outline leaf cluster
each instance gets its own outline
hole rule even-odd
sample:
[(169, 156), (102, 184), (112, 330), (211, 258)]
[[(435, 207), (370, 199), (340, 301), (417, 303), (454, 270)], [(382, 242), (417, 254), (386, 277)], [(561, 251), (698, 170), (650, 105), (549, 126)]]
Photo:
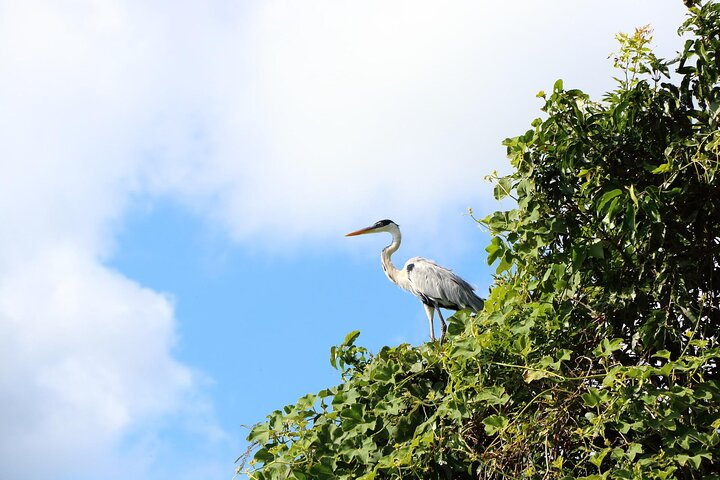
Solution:
[(527, 133), (504, 141), (515, 172), (494, 179), (496, 198), (513, 197), (516, 207), (477, 220), (492, 234), (487, 261), (496, 266), (495, 282), (482, 313), (459, 312), (450, 318), (448, 343), (387, 347), (374, 354), (356, 345), (357, 331), (331, 350), (331, 363), (340, 370), (343, 382), (272, 413), (266, 422), (253, 427), (248, 439), (257, 449), (244, 472), (254, 479), (299, 479), (650, 478), (720, 478), (720, 187), (718, 180), (720, 133), (717, 126), (720, 103), (720, 5), (709, 2), (692, 6), (680, 32), (689, 36), (676, 60), (658, 59), (649, 48), (651, 31), (646, 27), (618, 38), (621, 46), (614, 63), (621, 71), (617, 88), (598, 101), (557, 81), (549, 95), (541, 92), (543, 117), (533, 121)]

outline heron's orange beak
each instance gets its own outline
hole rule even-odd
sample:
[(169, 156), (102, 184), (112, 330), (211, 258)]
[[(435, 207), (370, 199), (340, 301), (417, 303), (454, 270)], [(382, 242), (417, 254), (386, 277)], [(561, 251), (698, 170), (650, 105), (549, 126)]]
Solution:
[(375, 230), (375, 226), (373, 226), (354, 231), (349, 233), (345, 235), (347, 237), (361, 235), (371, 233)]

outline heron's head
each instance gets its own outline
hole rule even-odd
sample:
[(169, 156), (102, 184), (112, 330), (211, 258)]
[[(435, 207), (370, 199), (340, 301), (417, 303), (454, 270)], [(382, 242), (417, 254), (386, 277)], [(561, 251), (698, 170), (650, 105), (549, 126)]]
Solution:
[(346, 234), (346, 236), (354, 236), (366, 234), (386, 232), (391, 233), (395, 232), (399, 232), (399, 228), (397, 224), (391, 220), (385, 219), (386, 220), (381, 220), (370, 226), (356, 231)]

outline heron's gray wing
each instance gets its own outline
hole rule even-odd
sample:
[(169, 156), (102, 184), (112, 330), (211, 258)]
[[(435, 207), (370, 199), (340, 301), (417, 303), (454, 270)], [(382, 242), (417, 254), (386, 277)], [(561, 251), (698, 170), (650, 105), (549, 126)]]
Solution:
[(482, 310), (484, 302), (474, 293), (473, 289), (468, 283), (448, 269), (438, 265), (432, 261), (418, 256), (409, 260), (404, 267), (406, 271), (411, 292), (425, 303), (433, 306), (457, 310), (468, 308), (475, 310)]

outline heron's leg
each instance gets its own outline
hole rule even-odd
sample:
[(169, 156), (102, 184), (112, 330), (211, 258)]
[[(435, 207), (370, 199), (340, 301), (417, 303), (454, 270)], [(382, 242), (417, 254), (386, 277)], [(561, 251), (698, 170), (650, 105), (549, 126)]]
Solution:
[(441, 309), (439, 308), (438, 307), (437, 311), (441, 324), (441, 334), (440, 341), (441, 343), (445, 340), (444, 339), (447, 328), (446, 323), (441, 313)]
[(433, 322), (434, 311), (434, 307), (431, 306), (423, 303), (429, 322), (430, 330), (430, 335), (431, 341), (435, 341), (434, 329)]

